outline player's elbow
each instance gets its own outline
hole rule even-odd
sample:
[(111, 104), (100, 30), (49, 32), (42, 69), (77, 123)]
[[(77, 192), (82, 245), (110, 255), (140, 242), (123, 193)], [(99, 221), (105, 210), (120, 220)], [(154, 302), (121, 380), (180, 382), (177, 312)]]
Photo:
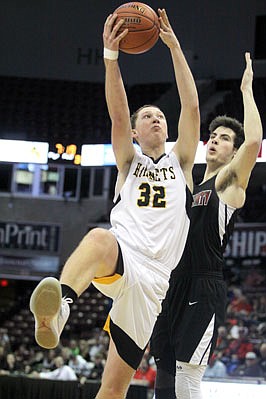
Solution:
[(199, 104), (197, 103), (193, 104), (192, 103), (190, 110), (192, 116), (194, 120), (200, 121), (200, 111)]
[(126, 113), (116, 112), (117, 111), (113, 112), (111, 116), (112, 126), (114, 128), (120, 130), (127, 128), (130, 124), (130, 117)]

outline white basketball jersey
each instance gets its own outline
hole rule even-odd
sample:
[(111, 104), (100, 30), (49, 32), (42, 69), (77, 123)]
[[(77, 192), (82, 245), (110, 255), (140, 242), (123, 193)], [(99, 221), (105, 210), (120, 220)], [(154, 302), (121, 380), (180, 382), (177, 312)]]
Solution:
[(173, 152), (163, 156), (156, 162), (146, 155), (136, 152), (125, 181), (117, 197), (116, 204), (111, 212), (111, 230), (117, 238), (121, 242), (144, 255), (160, 265), (160, 271), (166, 278), (177, 264), (182, 254), (186, 240), (189, 226), (189, 220), (187, 212), (189, 205), (187, 195), (188, 191), (183, 173), (177, 158)]

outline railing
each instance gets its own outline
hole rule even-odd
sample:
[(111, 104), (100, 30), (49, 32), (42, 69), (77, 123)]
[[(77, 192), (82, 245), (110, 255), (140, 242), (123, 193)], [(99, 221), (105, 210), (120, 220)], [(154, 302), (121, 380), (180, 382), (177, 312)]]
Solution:
[[(74, 381), (60, 381), (36, 379), (20, 376), (0, 376), (0, 398), (3, 399), (94, 399), (98, 391), (100, 385), (99, 381), (91, 381), (84, 384)], [(147, 386), (131, 385), (126, 399), (147, 399)]]

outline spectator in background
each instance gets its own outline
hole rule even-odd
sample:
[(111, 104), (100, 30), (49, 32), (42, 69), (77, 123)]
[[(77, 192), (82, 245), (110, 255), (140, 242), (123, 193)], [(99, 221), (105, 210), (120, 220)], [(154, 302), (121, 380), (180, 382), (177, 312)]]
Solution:
[(240, 365), (241, 363), (237, 355), (236, 354), (232, 354), (231, 357), (226, 359), (226, 367), (227, 373), (229, 376), (233, 376), (235, 371)]
[[(266, 315), (266, 294), (259, 296), (257, 305), (255, 310), (257, 315), (257, 319), (260, 321), (265, 321)], [(265, 282), (265, 277), (264, 280)]]
[(69, 360), (68, 365), (74, 370), (75, 374), (79, 377), (83, 376), (87, 377), (89, 376), (92, 369), (93, 369), (94, 365), (92, 362), (88, 362), (79, 354), (72, 353)]
[(80, 355), (87, 361), (90, 361), (89, 347), (89, 343), (88, 340), (82, 339), (80, 339), (79, 342)]
[(29, 377), (33, 377), (38, 378), (55, 380), (72, 381), (76, 381), (77, 377), (75, 373), (71, 367), (67, 365), (65, 365), (62, 356), (57, 356), (54, 360), (55, 368), (56, 366), (55, 370), (51, 371), (45, 371), (38, 373), (39, 372), (34, 372), (29, 375)]
[(3, 369), (3, 368), (6, 364), (6, 353), (5, 349), (3, 345), (1, 345), (0, 348), (0, 370)]
[(5, 361), (2, 366), (1, 371), (0, 369), (0, 374), (17, 374), (23, 371), (22, 368), (21, 364), (18, 362), (14, 353), (8, 353), (6, 356)]
[(44, 355), (43, 351), (36, 351), (33, 356), (29, 362), (29, 365), (32, 371), (40, 372), (43, 369), (44, 365)]
[(7, 329), (5, 328), (0, 328), (0, 345), (4, 347), (6, 350), (10, 351), (10, 341)]
[(150, 366), (148, 359), (145, 355), (141, 361), (140, 365), (136, 371), (132, 381), (132, 384), (142, 384), (146, 386), (151, 389), (154, 388), (154, 385), (156, 377), (156, 372), (154, 368)]
[(17, 348), (14, 353), (15, 353), (17, 361), (21, 364), (23, 364), (24, 367), (29, 364), (30, 358), (30, 352), (26, 344), (25, 343), (21, 343)]
[(243, 286), (245, 290), (255, 289), (259, 289), (261, 287), (265, 286), (265, 273), (261, 273), (261, 271), (254, 269), (250, 269), (247, 273), (242, 285)]
[(216, 349), (219, 353), (219, 351), (223, 351), (227, 348), (229, 344), (228, 333), (226, 326), (220, 326), (218, 329), (218, 336), (216, 345)]
[(70, 359), (71, 353), (71, 349), (67, 346), (63, 346), (65, 347), (61, 347), (60, 354), (63, 358), (65, 364), (69, 364), (68, 363)]
[(52, 369), (54, 366), (54, 360), (56, 356), (57, 352), (53, 349), (51, 349), (47, 351), (46, 350), (44, 354), (43, 365), (42, 365), (44, 369)]
[(104, 369), (105, 361), (104, 357), (102, 353), (98, 352), (94, 357), (94, 365), (90, 372), (89, 377), (91, 379), (96, 380), (100, 380)]
[(239, 337), (239, 329), (241, 328), (245, 328), (242, 320), (232, 319), (231, 318), (227, 321), (229, 321), (231, 328), (229, 330), (229, 336), (233, 339), (238, 339)]
[(235, 297), (228, 306), (227, 311), (227, 312), (232, 314), (233, 315), (240, 315), (238, 314), (245, 315), (249, 315), (252, 311), (252, 306), (247, 296), (242, 293), (241, 290), (238, 290), (238, 295), (236, 296)]
[(263, 375), (266, 379), (266, 342), (265, 342), (261, 344), (259, 349), (260, 355), (260, 359), (259, 364), (262, 371), (263, 373)]
[(245, 362), (241, 365), (234, 371), (232, 375), (234, 376), (243, 377), (263, 377), (263, 372), (261, 366), (260, 368), (259, 360), (255, 352), (247, 352), (245, 356)]
[(107, 353), (108, 349), (109, 341), (109, 336), (103, 331), (100, 332), (100, 333), (96, 335), (94, 339), (90, 340), (89, 347), (89, 355), (91, 360), (94, 361), (96, 355), (100, 353)]
[(259, 337), (261, 338), (262, 342), (264, 342), (266, 334), (266, 322), (261, 322), (257, 327), (257, 332)]
[(214, 352), (210, 359), (204, 374), (204, 377), (211, 378), (226, 378), (227, 376), (227, 372), (225, 364), (219, 359), (219, 356), (217, 352)]
[(16, 357), (14, 353), (8, 353), (6, 357), (7, 365), (7, 369), (10, 374), (15, 374), (13, 373), (21, 372), (22, 370), (21, 364), (18, 362)]
[(71, 351), (71, 353), (75, 355), (79, 355), (80, 351), (80, 349), (76, 340), (75, 339), (71, 339), (69, 343), (69, 347)]
[(224, 352), (224, 353), (227, 357), (231, 357), (232, 354), (236, 354), (238, 358), (241, 362), (245, 360), (245, 356), (247, 352), (252, 352), (254, 348), (252, 343), (250, 341), (248, 335), (248, 329), (249, 328), (241, 326), (238, 331), (239, 333), (239, 337), (235, 339), (232, 340), (228, 347)]

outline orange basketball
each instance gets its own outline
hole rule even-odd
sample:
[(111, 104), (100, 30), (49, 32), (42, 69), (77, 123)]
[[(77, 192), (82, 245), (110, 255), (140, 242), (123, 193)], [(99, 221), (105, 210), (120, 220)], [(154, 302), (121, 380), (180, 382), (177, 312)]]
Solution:
[(124, 19), (125, 21), (118, 33), (127, 28), (129, 30), (127, 35), (120, 41), (120, 50), (126, 53), (133, 54), (138, 54), (146, 52), (152, 48), (158, 40), (160, 31), (160, 25), (158, 17), (155, 11), (149, 6), (143, 3), (137, 2), (131, 2), (120, 5), (114, 12), (114, 13), (118, 14), (117, 21), (120, 19)]

